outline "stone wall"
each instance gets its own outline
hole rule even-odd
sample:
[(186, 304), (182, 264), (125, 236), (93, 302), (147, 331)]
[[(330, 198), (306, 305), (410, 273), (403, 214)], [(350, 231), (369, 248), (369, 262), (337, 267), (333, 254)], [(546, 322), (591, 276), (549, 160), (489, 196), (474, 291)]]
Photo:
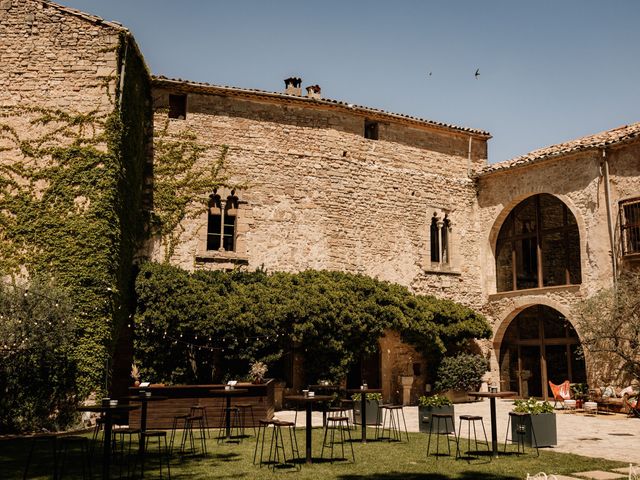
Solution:
[[(576, 313), (576, 307), (579, 302), (603, 289), (612, 287), (613, 270), (608, 225), (601, 151), (589, 151), (481, 176), (478, 183), (479, 222), (482, 226), (479, 237), (483, 269), (483, 297), (486, 302), (480, 309), (493, 324), (494, 334), (493, 342), (485, 344), (485, 349), (491, 352), (492, 369), (495, 376), (491, 381), (497, 381), (497, 354), (505, 331), (512, 319), (521, 311), (530, 306), (540, 304), (549, 306), (561, 312), (572, 324), (580, 336)], [(573, 286), (562, 286), (511, 292), (496, 293), (495, 260), (494, 252), (500, 227), (513, 207), (526, 198), (539, 193), (546, 193), (554, 195), (564, 202), (575, 216), (580, 234), (580, 244), (582, 284)], [(620, 264), (618, 201), (625, 198), (640, 196), (640, 147), (637, 143), (607, 150), (610, 167), (611, 189), (611, 205), (616, 237), (614, 249)], [(598, 376), (596, 364), (587, 361), (588, 376)]]
[[(203, 154), (202, 162), (214, 162), (221, 145), (228, 145), (227, 170), (234, 182), (248, 186), (239, 193), (241, 203), (238, 218), (238, 256), (246, 257), (249, 269), (263, 267), (271, 271), (299, 271), (307, 269), (326, 269), (362, 273), (411, 287), (419, 293), (431, 293), (471, 303), (477, 298), (480, 272), (478, 263), (479, 249), (472, 239), (477, 227), (475, 220), (475, 191), (473, 181), (467, 177), (467, 157), (468, 139), (456, 132), (447, 135), (443, 132), (381, 124), (379, 141), (363, 138), (364, 117), (325, 109), (303, 108), (271, 102), (193, 93), (188, 95), (187, 120), (170, 119), (168, 132), (176, 139), (181, 131), (192, 131), (200, 143), (212, 148)], [(206, 232), (206, 212), (194, 218), (186, 218), (179, 227), (184, 230), (171, 262), (184, 268), (219, 268), (220, 262), (196, 263), (195, 258), (203, 255), (202, 239)], [(451, 267), (442, 272), (430, 264), (429, 227), (434, 211), (448, 213), (453, 223)], [(160, 109), (168, 107), (168, 90), (155, 88), (154, 107)], [(167, 115), (165, 110), (156, 111), (156, 130), (162, 129)], [(156, 244), (151, 256), (162, 259), (163, 249)], [(484, 142), (478, 152), (487, 152)], [(384, 140), (387, 134), (398, 141)], [(428, 143), (434, 150), (423, 148)]]
[(0, 103), (3, 107), (16, 106), (44, 107), (83, 112), (97, 111), (105, 114), (112, 110), (111, 100), (116, 90), (115, 77), (117, 73), (117, 50), (120, 32), (125, 30), (96, 23), (66, 12), (39, 0), (1, 0), (0, 6)]

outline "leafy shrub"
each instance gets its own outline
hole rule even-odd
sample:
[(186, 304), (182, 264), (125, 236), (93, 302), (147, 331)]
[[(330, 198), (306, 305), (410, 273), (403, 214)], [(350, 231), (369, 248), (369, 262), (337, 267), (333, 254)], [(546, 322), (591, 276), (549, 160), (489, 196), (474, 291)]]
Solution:
[(553, 406), (547, 401), (542, 402), (538, 402), (535, 398), (530, 398), (527, 400), (514, 400), (514, 406), (513, 411), (519, 413), (525, 413), (534, 415), (546, 413), (553, 413)]
[(62, 429), (73, 423), (77, 416), (76, 378), (77, 366), (73, 350), (75, 343), (74, 325), (71, 308), (64, 293), (44, 283), (35, 281), (26, 289), (0, 283), (0, 433), (32, 431), (43, 429), (54, 430)]
[(436, 391), (454, 390), (475, 391), (480, 386), (482, 377), (488, 370), (488, 363), (485, 358), (480, 355), (462, 353), (453, 357), (444, 357), (437, 371), (437, 380), (434, 387)]
[[(364, 398), (368, 401), (376, 401), (381, 402), (382, 400), (382, 394), (380, 393), (366, 393)], [(360, 393), (356, 393), (352, 394), (351, 399), (355, 401), (356, 402), (360, 402), (362, 397)]]
[(422, 407), (430, 407), (435, 408), (452, 405), (452, 403), (447, 397), (440, 395), (436, 394), (431, 396), (421, 396), (418, 400), (418, 405)]
[(488, 338), (492, 331), (483, 316), (450, 301), (412, 294), (407, 288), (361, 275), (324, 271), (306, 271), (296, 274), (287, 273), (199, 271), (192, 273), (164, 264), (147, 263), (143, 265), (136, 281), (137, 298), (135, 356), (140, 363), (143, 377), (157, 382), (176, 383), (208, 383), (226, 378), (239, 378), (247, 372), (251, 363), (260, 361), (272, 368), (277, 361), (295, 349), (304, 354), (304, 367), (308, 378), (341, 379), (361, 356), (376, 351), (379, 339), (387, 329), (397, 330), (424, 355), (440, 356), (450, 347), (466, 342), (470, 338)]

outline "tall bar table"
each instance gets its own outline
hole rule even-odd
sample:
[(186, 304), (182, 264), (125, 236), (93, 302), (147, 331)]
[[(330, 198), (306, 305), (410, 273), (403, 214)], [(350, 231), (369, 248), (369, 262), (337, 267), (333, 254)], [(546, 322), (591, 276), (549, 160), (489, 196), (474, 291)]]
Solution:
[(361, 409), (360, 413), (361, 419), (361, 442), (366, 444), (367, 440), (367, 436), (366, 409), (366, 403), (367, 405), (366, 396), (367, 393), (382, 393), (382, 389), (378, 389), (368, 388), (364, 389), (360, 388), (361, 389), (348, 389), (347, 392), (350, 393), (357, 393), (361, 394)]
[(292, 401), (298, 403), (304, 403), (306, 408), (306, 417), (305, 444), (306, 448), (305, 453), (306, 463), (311, 465), (312, 461), (312, 407), (313, 403), (322, 402), (327, 402), (332, 400), (334, 396), (326, 395), (315, 395), (311, 396), (301, 395), (293, 395), (291, 396), (285, 396), (284, 399), (288, 401)]
[(498, 456), (497, 423), (496, 414), (496, 398), (511, 398), (516, 396), (518, 392), (508, 391), (504, 391), (500, 392), (466, 392), (470, 396), (480, 398), (489, 398), (490, 402), (490, 412), (492, 435), (491, 433), (492, 441), (492, 456), (496, 459)]
[(111, 450), (112, 438), (113, 416), (114, 413), (122, 413), (141, 408), (136, 405), (118, 405), (114, 406), (108, 405), (96, 405), (92, 406), (81, 406), (77, 408), (78, 411), (83, 412), (103, 413), (104, 423), (103, 456), (102, 478), (106, 480), (110, 479), (110, 472)]
[(214, 389), (210, 390), (210, 394), (214, 396), (223, 397), (226, 399), (225, 420), (225, 438), (228, 442), (231, 438), (231, 397), (235, 396), (239, 396), (246, 395), (249, 390), (241, 388), (221, 388), (219, 389)]
[(145, 439), (147, 420), (148, 402), (153, 401), (164, 401), (169, 397), (156, 395), (145, 395), (132, 396), (124, 397), (123, 400), (133, 401), (142, 403), (141, 404), (140, 433), (139, 438), (139, 453), (141, 465), (141, 476), (144, 476), (144, 469), (145, 449), (146, 437)]

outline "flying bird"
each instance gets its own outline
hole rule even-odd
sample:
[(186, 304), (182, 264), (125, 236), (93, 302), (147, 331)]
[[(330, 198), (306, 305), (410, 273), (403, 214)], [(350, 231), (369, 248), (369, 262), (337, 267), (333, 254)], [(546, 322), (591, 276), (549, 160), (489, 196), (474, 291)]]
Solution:
[(474, 75), (477, 80), (480, 75), (479, 69), (480, 68), (476, 69), (476, 71)]

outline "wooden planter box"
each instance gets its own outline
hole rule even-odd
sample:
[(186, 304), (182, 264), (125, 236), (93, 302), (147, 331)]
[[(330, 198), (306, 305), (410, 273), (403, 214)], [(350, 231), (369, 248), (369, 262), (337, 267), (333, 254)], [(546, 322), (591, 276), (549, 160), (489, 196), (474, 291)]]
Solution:
[[(418, 413), (419, 431), (423, 433), (429, 433), (429, 430), (432, 419), (432, 414), (449, 414), (454, 415), (454, 405), (448, 405), (446, 406), (436, 407), (418, 406)], [(433, 430), (432, 433), (450, 433), (454, 431), (454, 420), (447, 420), (443, 423), (441, 420), (440, 423), (439, 431)]]
[[(556, 417), (554, 413), (546, 413), (535, 415), (527, 415), (525, 422), (524, 442), (526, 446), (535, 447), (533, 440), (531, 431), (533, 426), (535, 433), (537, 447), (547, 447), (557, 445), (557, 436)], [(523, 435), (517, 433), (517, 423), (512, 417), (511, 428), (511, 441), (515, 444), (518, 440), (518, 435)]]
[[(376, 400), (367, 400), (366, 411), (366, 425), (376, 425), (378, 422), (378, 414), (379, 402)], [(361, 401), (357, 400), (359, 401), (354, 401), (354, 409), (355, 423), (361, 424)]]

